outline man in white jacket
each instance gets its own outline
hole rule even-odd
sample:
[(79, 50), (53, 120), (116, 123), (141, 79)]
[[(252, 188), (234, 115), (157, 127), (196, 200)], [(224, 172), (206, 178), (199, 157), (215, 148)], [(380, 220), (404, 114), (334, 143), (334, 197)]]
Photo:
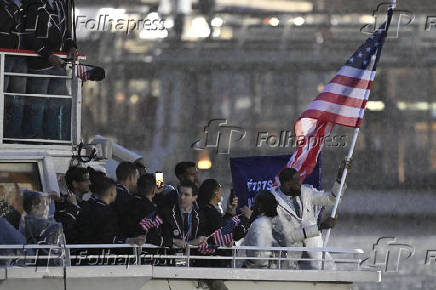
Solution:
[[(273, 236), (280, 246), (285, 247), (300, 247), (319, 248), (323, 247), (323, 239), (320, 230), (334, 227), (336, 221), (330, 217), (322, 223), (322, 227), (319, 227), (317, 222), (320, 207), (325, 207), (330, 210), (335, 203), (337, 194), (339, 193), (340, 181), (344, 167), (351, 168), (351, 163), (345, 163), (344, 161), (338, 173), (338, 177), (331, 191), (320, 191), (308, 185), (302, 185), (298, 172), (292, 168), (286, 168), (279, 174), (280, 185), (272, 188), (271, 192), (274, 196), (278, 204), (277, 212), (278, 216), (273, 219)], [(321, 260), (322, 252), (307, 252), (310, 258)], [(293, 252), (289, 251), (288, 258), (301, 259), (301, 252)], [(321, 269), (321, 261), (311, 261), (311, 268), (316, 269)], [(287, 266), (290, 268), (297, 268), (297, 261), (289, 261)], [(328, 263), (328, 268), (333, 269), (334, 263)], [(346, 183), (344, 185), (342, 193), (346, 190)], [(330, 255), (326, 254), (326, 259), (331, 259)]]

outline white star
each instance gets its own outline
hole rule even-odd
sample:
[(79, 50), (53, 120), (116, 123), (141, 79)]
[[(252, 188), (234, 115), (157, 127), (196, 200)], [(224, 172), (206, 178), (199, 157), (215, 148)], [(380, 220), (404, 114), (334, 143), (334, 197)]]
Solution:
[(359, 51), (358, 57), (361, 58), (362, 58), (363, 54), (360, 52)]
[(349, 62), (353, 63), (354, 62), (354, 58), (350, 58), (349, 61)]
[(376, 47), (379, 46), (380, 43), (378, 42), (377, 42), (374, 44)]
[(366, 61), (363, 61), (364, 66), (365, 65), (369, 62), (365, 60)]
[(371, 50), (370, 46), (369, 48), (368, 46), (366, 49), (367, 52), (370, 52)]

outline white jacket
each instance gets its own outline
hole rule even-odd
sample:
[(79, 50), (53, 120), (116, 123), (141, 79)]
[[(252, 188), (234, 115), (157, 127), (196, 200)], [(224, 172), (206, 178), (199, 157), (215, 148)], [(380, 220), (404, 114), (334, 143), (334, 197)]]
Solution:
[[(260, 216), (252, 223), (243, 241), (242, 246), (272, 247), (277, 246), (277, 242), (274, 239), (272, 233), (272, 218), (264, 216)], [(244, 260), (244, 266), (248, 268), (265, 268), (270, 267), (272, 261), (266, 260)], [(243, 256), (250, 257), (261, 257), (265, 258), (272, 257), (273, 253), (270, 251), (253, 251), (247, 250)]]
[[(302, 218), (297, 216), (289, 200), (291, 199), (281, 192), (280, 187), (274, 187), (271, 191), (278, 203), (277, 211), (279, 215), (272, 220), (273, 232), (273, 236), (280, 246), (285, 247), (300, 247), (304, 246), (314, 248), (318, 248), (323, 246), (323, 242), (321, 234), (318, 229), (317, 220), (320, 208), (324, 206), (329, 209), (334, 205), (339, 189), (340, 184), (336, 182), (330, 192), (320, 191), (311, 186), (305, 185), (301, 185), (301, 195), (300, 197)], [(297, 258), (301, 258), (301, 253), (295, 252), (288, 252), (288, 257)], [(322, 253), (308, 253), (312, 258), (319, 258)], [(291, 268), (296, 268), (296, 262), (290, 262), (287, 266)], [(320, 263), (311, 263), (313, 268), (319, 268)], [(346, 189), (346, 185), (343, 186), (342, 195)]]

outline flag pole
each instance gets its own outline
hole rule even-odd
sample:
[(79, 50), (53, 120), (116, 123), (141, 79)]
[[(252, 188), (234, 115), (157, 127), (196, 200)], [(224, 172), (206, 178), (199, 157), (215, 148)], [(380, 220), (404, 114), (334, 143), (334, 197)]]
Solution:
[[(341, 180), (338, 195), (337, 193), (335, 204), (332, 210), (331, 214), (331, 218), (335, 218), (336, 216), (337, 210), (342, 193), (343, 186), (344, 186), (346, 178), (348, 171), (347, 167), (345, 165), (341, 178)], [(346, 160), (347, 162), (351, 161), (358, 136), (360, 128), (355, 128), (353, 133), (352, 142), (348, 152)], [(331, 229), (328, 229), (326, 233), (325, 238), (323, 244), (323, 248), (326, 248), (330, 237)], [(392, 0), (389, 10), (392, 10), (396, 8), (396, 0)], [(324, 269), (325, 265), (325, 251), (323, 251), (322, 260), (322, 269)], [(386, 26), (386, 30), (389, 28), (390, 20), (389, 18)]]

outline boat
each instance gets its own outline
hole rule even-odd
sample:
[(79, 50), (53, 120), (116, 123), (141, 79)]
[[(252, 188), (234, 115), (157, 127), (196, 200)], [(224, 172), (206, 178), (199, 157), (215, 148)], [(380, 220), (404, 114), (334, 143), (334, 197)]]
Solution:
[[(0, 255), (0, 261), (14, 261), (0, 268), (0, 290), (19, 289), (49, 290), (60, 289), (91, 289), (95, 290), (128, 289), (227, 289), (231, 290), (235, 289), (352, 289), (355, 282), (381, 282), (381, 271), (361, 268), (364, 252), (360, 249), (293, 247), (295, 248), (265, 248), (234, 246), (222, 249), (232, 254), (224, 256), (213, 255), (207, 256), (195, 254), (192, 246), (179, 252), (168, 249), (158, 249), (151, 245), (134, 246), (126, 244), (96, 245), (64, 245), (0, 245), (0, 253), (9, 253)], [(87, 166), (104, 167), (105, 162), (112, 158), (128, 161), (142, 161), (141, 156), (101, 136), (97, 136), (88, 144), (82, 143), (81, 128), (82, 81), (77, 75), (77, 66), (86, 59), (82, 54), (67, 70), (67, 76), (53, 76), (65, 78), (68, 85), (69, 95), (41, 95), (19, 94), (23, 97), (54, 98), (71, 100), (71, 136), (58, 139), (33, 138), (15, 138), (5, 137), (4, 121), (0, 123), (0, 183), (7, 189), (17, 183), (23, 189), (30, 189), (46, 193), (57, 199), (63, 187), (63, 175), (72, 163), (87, 163)], [(5, 120), (5, 99), (18, 94), (4, 92), (4, 76), (47, 77), (38, 75), (5, 72), (4, 63), (6, 56), (37, 57), (37, 53), (30, 51), (0, 49), (0, 119)], [(321, 269), (308, 269), (287, 267), (291, 261), (302, 264), (310, 262), (309, 258), (290, 259), (286, 257), (286, 252), (313, 252), (329, 252), (334, 260), (322, 261)], [(199, 259), (218, 260), (228, 260), (228, 267), (194, 267), (191, 262)], [(266, 259), (273, 265), (269, 268), (245, 268), (241, 266), (247, 260)], [(240, 253), (268, 251), (274, 254), (269, 257), (248, 257)], [(334, 270), (325, 266), (326, 262), (335, 264)], [(67, 54), (59, 53), (60, 58), (67, 58)], [(161, 261), (172, 261), (171, 266)]]

